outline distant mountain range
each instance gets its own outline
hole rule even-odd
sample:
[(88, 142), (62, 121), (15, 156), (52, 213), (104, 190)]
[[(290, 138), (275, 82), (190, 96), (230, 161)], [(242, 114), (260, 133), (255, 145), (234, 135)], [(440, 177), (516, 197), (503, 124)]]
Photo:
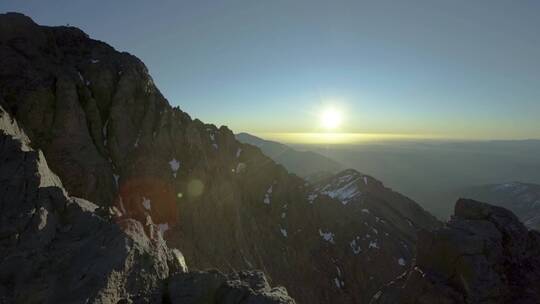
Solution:
[(277, 163), (282, 165), (290, 172), (305, 178), (314, 178), (318, 179), (323, 176), (337, 172), (345, 168), (340, 163), (330, 158), (315, 152), (309, 151), (300, 151), (278, 142), (266, 140), (247, 133), (236, 134), (236, 139), (240, 142), (253, 145), (259, 148), (264, 154), (272, 159)]
[(483, 201), (487, 201), (496, 205), (504, 207), (514, 212), (524, 223), (528, 227), (532, 229), (540, 230), (540, 185), (536, 184), (516, 182), (496, 184), (485, 185), (467, 188), (459, 192), (461, 196)]
[(348, 168), (353, 168), (382, 180), (388, 186), (412, 198), (429, 211), (441, 219), (447, 219), (453, 212), (454, 202), (459, 198), (460, 190), (471, 186), (502, 183), (508, 181), (516, 181), (540, 184), (540, 140), (494, 141), (420, 141), (406, 141), (370, 142), (354, 145), (289, 145), (296, 149), (309, 150), (333, 159)]

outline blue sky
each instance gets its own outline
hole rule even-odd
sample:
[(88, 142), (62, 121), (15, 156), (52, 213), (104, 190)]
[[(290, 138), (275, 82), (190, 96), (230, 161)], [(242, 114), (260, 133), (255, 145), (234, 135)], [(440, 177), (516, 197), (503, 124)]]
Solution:
[(343, 122), (338, 132), (414, 134), (458, 138), (507, 139), (540, 138), (540, 1), (320, 1), (316, 0), (230, 1), (84, 1), (2, 0), (0, 11), (19, 11), (31, 16), (37, 23), (49, 25), (73, 25), (81, 28), (94, 38), (105, 41), (118, 49), (136, 55), (146, 63), (157, 85), (170, 103), (207, 122), (227, 125), (236, 132), (270, 133), (289, 132), (319, 132), (318, 112), (329, 104), (343, 112)]

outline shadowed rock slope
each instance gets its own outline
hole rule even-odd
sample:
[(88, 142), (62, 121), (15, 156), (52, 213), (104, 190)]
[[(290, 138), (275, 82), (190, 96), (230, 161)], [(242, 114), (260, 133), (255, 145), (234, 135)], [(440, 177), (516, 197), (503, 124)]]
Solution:
[[(75, 27), (39, 27), (29, 18), (19, 14), (2, 14), (0, 18), (0, 103), (20, 124), (30, 139), (31, 148), (42, 150), (52, 171), (58, 174), (69, 194), (115, 209), (114, 221), (132, 221), (158, 228), (147, 231), (152, 238), (154, 233), (164, 235), (169, 247), (180, 248), (190, 268), (202, 270), (212, 268), (227, 272), (246, 269), (262, 269), (271, 282), (283, 285), (299, 303), (366, 303), (380, 286), (404, 271), (414, 253), (417, 229), (435, 229), (441, 224), (414, 202), (388, 189), (374, 179), (352, 170), (342, 172), (313, 186), (276, 164), (255, 147), (237, 142), (229, 128), (206, 124), (169, 105), (154, 84), (143, 63), (132, 55), (118, 52), (106, 44), (92, 39)], [(204, 281), (214, 287), (215, 278), (206, 274)], [(229, 284), (233, 288), (258, 288)]]
[(454, 216), (444, 227), (432, 232), (422, 232), (419, 237), (416, 262), (410, 270), (389, 284), (374, 296), (372, 303), (523, 303), (540, 303), (540, 233), (526, 228), (513, 213), (503, 208), (461, 198), (456, 204)]
[[(100, 207), (86, 200), (68, 196), (58, 177), (51, 172), (42, 153), (31, 148), (27, 137), (19, 128), (16, 123), (0, 106), (0, 303), (232, 303), (259, 303), (278, 304), (295, 303), (282, 288), (271, 289), (263, 275), (255, 272), (240, 273), (227, 276), (216, 272), (204, 272), (188, 273), (182, 254), (177, 250), (169, 249), (155, 225), (134, 220), (115, 217), (116, 208)], [(205, 283), (206, 278), (211, 278), (212, 284)]]

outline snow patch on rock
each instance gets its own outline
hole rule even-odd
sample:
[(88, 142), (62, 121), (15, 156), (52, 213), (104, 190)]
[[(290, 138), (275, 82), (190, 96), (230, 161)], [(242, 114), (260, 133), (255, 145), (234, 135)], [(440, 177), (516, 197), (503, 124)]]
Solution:
[(356, 238), (352, 240), (349, 244), (354, 255), (358, 255), (361, 251), (360, 242), (358, 241), (359, 239), (358, 235)]
[(370, 242), (368, 247), (371, 248), (379, 249), (380, 248), (376, 240), (374, 241), (370, 241)]
[(172, 173), (173, 171), (173, 175), (176, 179), (177, 173), (178, 169), (179, 171), (180, 166), (180, 162), (175, 158), (174, 158), (169, 161), (169, 165), (171, 169)]
[(319, 230), (319, 234), (322, 238), (324, 240), (330, 243), (335, 244), (334, 237), (335, 236), (334, 233), (330, 232), (323, 232), (320, 228)]
[(263, 203), (268, 204), (270, 204), (270, 201), (271, 195), (273, 191), (273, 185), (271, 185), (267, 190), (265, 194), (265, 196), (263, 200)]

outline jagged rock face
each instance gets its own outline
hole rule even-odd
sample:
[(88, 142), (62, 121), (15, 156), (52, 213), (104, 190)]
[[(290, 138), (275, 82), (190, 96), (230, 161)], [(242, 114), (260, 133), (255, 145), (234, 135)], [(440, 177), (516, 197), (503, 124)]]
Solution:
[(512, 212), (502, 208), (471, 200), (461, 199), (456, 203), (455, 214), (445, 227), (433, 232), (425, 232), (419, 235), (416, 264), (409, 272), (388, 285), (374, 297), (373, 303), (540, 303), (540, 233), (533, 230), (529, 231)]
[[(213, 295), (203, 300), (195, 299), (189, 303), (210, 303), (295, 304), (283, 287), (271, 288), (263, 274), (254, 272), (228, 275), (212, 272), (186, 273), (187, 269), (182, 254), (177, 250), (168, 248), (157, 227), (150, 223), (144, 225), (139, 221), (114, 217), (116, 209), (100, 207), (83, 199), (68, 196), (57, 176), (50, 171), (42, 153), (29, 147), (27, 137), (0, 106), (0, 211), (0, 303), (153, 303), (186, 304), (186, 295)], [(206, 284), (205, 280), (187, 280), (186, 278), (214, 278), (215, 286)]]
[[(275, 282), (285, 286), (300, 303), (359, 303), (367, 301), (380, 285), (395, 277), (409, 264), (414, 251), (416, 229), (434, 229), (440, 224), (413, 202), (383, 187), (381, 183), (354, 171), (346, 171), (313, 187), (274, 163), (257, 148), (237, 142), (229, 129), (202, 123), (176, 108), (171, 108), (153, 84), (145, 66), (134, 56), (116, 51), (104, 43), (90, 39), (78, 29), (67, 27), (41, 27), (19, 14), (0, 15), (0, 104), (19, 121), (29, 137), (33, 148), (42, 149), (52, 170), (59, 175), (69, 193), (92, 201), (101, 206), (114, 206), (119, 212), (118, 221), (134, 219), (150, 227), (155, 224), (170, 246), (181, 249), (191, 269), (217, 268), (222, 271), (241, 269), (261, 269)], [(349, 176), (355, 196), (344, 197), (331, 193), (340, 189), (345, 175)], [(149, 230), (150, 237), (158, 231)]]
[(49, 169), (42, 153), (31, 150), (25, 137), (0, 106), (0, 211), (0, 303), (91, 303), (116, 303), (123, 299), (138, 303), (161, 302), (163, 280), (171, 274), (182, 270), (181, 255), (168, 249), (162, 238), (148, 239), (140, 222), (128, 219), (116, 223), (108, 221), (106, 211), (87, 201), (67, 196), (59, 180)]

